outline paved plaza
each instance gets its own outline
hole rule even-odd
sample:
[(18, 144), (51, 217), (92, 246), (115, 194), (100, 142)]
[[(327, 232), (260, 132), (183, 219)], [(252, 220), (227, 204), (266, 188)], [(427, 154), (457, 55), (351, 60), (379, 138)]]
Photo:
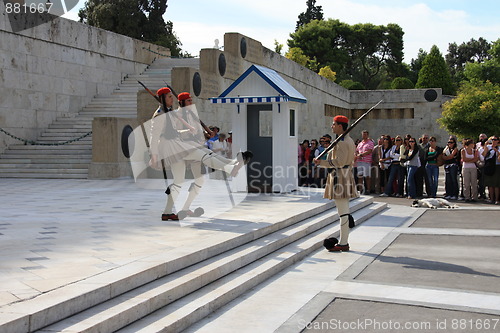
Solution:
[[(387, 204), (387, 208), (353, 229), (350, 236), (351, 252), (330, 253), (322, 249), (271, 277), (188, 328), (186, 332), (335, 332), (500, 332), (500, 207), (483, 203), (472, 204), (458, 203), (460, 208), (451, 210), (412, 208), (408, 199), (372, 197), (375, 201)], [(253, 195), (233, 194), (234, 208), (224, 187), (215, 188), (209, 199), (198, 199), (194, 204), (206, 207), (207, 215), (178, 222), (164, 222), (159, 219), (165, 198), (161, 190), (139, 186), (130, 179), (106, 180), (57, 180), (1, 179), (2, 197), (0, 204), (0, 319), (5, 320), (9, 315), (9, 305), (37, 298), (68, 286), (75, 285), (91, 277), (115, 271), (130, 275), (142, 263), (158, 256), (176, 257), (189, 252), (197, 252), (300, 214), (304, 211), (331, 204), (322, 198), (322, 190), (306, 189), (291, 194), (275, 195)], [(141, 330), (132, 324), (120, 331), (133, 332)], [(220, 202), (219, 209), (211, 209), (209, 203), (214, 200)]]

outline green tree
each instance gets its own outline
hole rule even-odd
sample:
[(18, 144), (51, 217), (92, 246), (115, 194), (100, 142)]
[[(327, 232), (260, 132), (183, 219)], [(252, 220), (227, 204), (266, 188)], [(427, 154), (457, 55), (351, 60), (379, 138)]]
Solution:
[(275, 48), (275, 52), (279, 54), (281, 54), (282, 50), (284, 45), (280, 43), (275, 39), (274, 42)]
[(461, 81), (465, 79), (464, 71), (467, 63), (481, 63), (490, 58), (489, 50), (491, 46), (485, 38), (479, 38), (478, 40), (472, 39), (459, 45), (455, 43), (449, 43), (448, 52), (445, 57), (447, 65), (449, 66), (452, 79), (455, 85), (458, 86)]
[(415, 84), (417, 83), (418, 79), (418, 75), (420, 71), (423, 66), (423, 62), (426, 57), (427, 57), (428, 53), (422, 49), (419, 49), (419, 52), (416, 59), (412, 59), (410, 63), (410, 70), (409, 77), (411, 81)]
[(392, 24), (385, 26), (376, 26), (372, 24), (358, 24), (351, 26), (338, 20), (329, 19), (325, 21), (314, 20), (302, 26), (295, 32), (291, 34), (287, 44), (291, 48), (296, 47), (301, 49), (306, 56), (318, 62), (318, 68), (328, 66), (337, 73), (337, 77), (342, 80), (351, 80), (361, 82), (363, 86), (369, 89), (375, 89), (381, 81), (385, 79), (385, 74), (395, 78), (406, 70), (402, 62), (403, 56), (403, 31), (398, 25)]
[(134, 38), (166, 47), (170, 49), (172, 56), (177, 56), (181, 55), (181, 43), (173, 31), (173, 24), (171, 21), (165, 22), (162, 17), (167, 8), (167, 0), (88, 0), (79, 12), (80, 21), (87, 24)]
[(353, 79), (362, 82), (364, 86), (374, 90), (382, 79), (382, 77), (377, 78), (384, 68), (388, 75), (399, 75), (402, 69), (403, 51), (403, 33), (401, 28), (393, 23), (386, 26), (376, 26), (372, 24), (357, 24), (350, 27), (352, 30), (346, 45), (353, 65), (352, 68), (356, 68), (357, 72), (351, 73)]
[(297, 24), (296, 22), (296, 27), (295, 31), (296, 31), (302, 26), (314, 20), (323, 20), (323, 17), (322, 6), (315, 6), (316, 0), (308, 0), (306, 1), (307, 7), (306, 12), (299, 14)]
[(320, 69), (318, 74), (332, 81), (335, 81), (336, 79), (336, 74), (334, 71), (333, 72), (329, 66), (325, 66)]
[(308, 56), (306, 56), (300, 48), (290, 48), (288, 52), (285, 55), (285, 57), (305, 67), (306, 67), (310, 60)]
[(347, 79), (348, 80), (343, 80), (338, 84), (341, 86), (349, 90), (365, 90), (365, 88), (362, 83)]
[(302, 53), (311, 59), (316, 59), (320, 67), (328, 66), (338, 74), (345, 66), (349, 58), (348, 52), (341, 47), (342, 43), (342, 35), (346, 35), (349, 26), (337, 20), (333, 20), (321, 21), (315, 20), (299, 28), (299, 30), (291, 34), (291, 38), (287, 41), (289, 49), (296, 48), (300, 49)]
[(455, 93), (452, 83), (448, 67), (446, 64), (444, 59), (437, 46), (434, 45), (431, 49), (429, 53), (425, 58), (423, 62), (423, 66), (419, 73), (417, 82), (415, 86), (417, 88), (442, 88), (443, 94), (452, 95)]
[(391, 83), (390, 88), (393, 89), (412, 89), (414, 88), (414, 84), (413, 83), (409, 78), (405, 77), (396, 77)]
[(481, 133), (500, 133), (500, 85), (489, 82), (474, 81), (470, 82), (463, 82), (459, 90), (457, 97), (450, 101), (444, 103), (443, 108), (442, 117), (437, 120), (439, 124), (449, 132), (458, 136), (465, 137), (476, 137)]
[(296, 62), (301, 65), (315, 72), (319, 71), (318, 70), (318, 63), (316, 59), (312, 59), (307, 56), (303, 52), (300, 48), (291, 48), (285, 55), (285, 57)]
[(464, 71), (464, 75), (466, 79), (471, 80), (489, 81), (495, 83), (500, 83), (500, 39), (496, 40), (498, 41), (493, 42), (491, 47), (489, 51), (490, 57), (485, 60), (481, 62), (470, 62), (466, 63)]

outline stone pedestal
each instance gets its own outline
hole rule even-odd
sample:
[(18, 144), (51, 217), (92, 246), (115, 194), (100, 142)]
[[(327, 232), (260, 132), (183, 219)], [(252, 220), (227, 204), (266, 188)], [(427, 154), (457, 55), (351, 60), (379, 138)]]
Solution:
[(139, 124), (136, 119), (128, 118), (98, 117), (93, 119), (92, 128), (92, 147), (92, 161), (90, 166), (88, 175), (89, 179), (108, 179), (126, 177), (132, 177), (132, 172), (129, 161), (125, 156), (122, 150), (122, 133), (124, 128), (128, 125), (135, 129)]
[(139, 123), (143, 123), (151, 119), (159, 104), (153, 96), (145, 90), (142, 90), (137, 93), (137, 119)]

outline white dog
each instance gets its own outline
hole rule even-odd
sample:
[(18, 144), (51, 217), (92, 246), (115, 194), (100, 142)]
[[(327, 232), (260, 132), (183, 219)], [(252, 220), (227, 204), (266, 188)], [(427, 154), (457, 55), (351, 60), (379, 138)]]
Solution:
[(426, 199), (414, 200), (412, 206), (413, 207), (421, 207), (434, 209), (441, 208), (446, 208), (451, 209), (458, 208), (458, 206), (454, 204), (453, 204), (446, 200), (441, 198), (428, 198)]

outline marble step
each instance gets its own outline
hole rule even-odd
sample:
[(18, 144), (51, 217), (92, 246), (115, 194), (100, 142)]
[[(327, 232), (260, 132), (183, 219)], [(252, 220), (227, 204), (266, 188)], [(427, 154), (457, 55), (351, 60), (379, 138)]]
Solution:
[(55, 122), (49, 125), (48, 129), (78, 129), (91, 130), (91, 126), (92, 128), (91, 122), (86, 124), (87, 123), (78, 124), (80, 123), (71, 123), (71, 124)]
[(84, 152), (78, 150), (74, 151), (63, 151), (53, 155), (38, 151), (34, 152), (25, 152), (22, 154), (17, 151), (8, 150), (2, 154), (2, 158), (9, 159), (22, 159), (24, 160), (29, 159), (33, 161), (39, 159), (46, 159), (50, 157), (52, 160), (74, 158), (91, 159), (92, 157), (91, 151), (89, 149)]
[[(134, 319), (133, 314), (143, 314), (147, 307), (151, 314), (123, 328), (118, 332), (180, 332), (223, 305), (301, 259), (320, 247), (324, 238), (329, 236), (338, 229), (338, 216), (335, 210), (333, 210), (308, 219), (242, 246), (188, 268), (170, 276), (135, 290), (136, 294), (125, 294), (112, 304), (105, 304), (46, 328), (47, 332), (65, 327), (78, 331), (97, 330), (105, 332), (112, 332)], [(357, 212), (356, 216), (359, 224), (385, 208), (385, 204), (370, 204), (368, 205), (355, 205), (352, 210)], [(157, 309), (162, 298), (166, 299), (164, 307)], [(110, 321), (103, 321), (106, 316)], [(201, 281), (202, 287), (198, 289)]]
[(27, 165), (23, 167), (13, 168), (1, 168), (0, 171), (3, 173), (32, 173), (40, 169), (40, 171), (45, 174), (83, 174), (87, 175), (89, 169), (85, 168), (45, 168), (41, 169), (34, 164), (30, 164), (34, 166), (33, 168), (26, 168)]
[(52, 145), (48, 146), (44, 145), (15, 145), (11, 146), (8, 152), (12, 152), (17, 151), (21, 153), (25, 153), (22, 151), (32, 151), (40, 153), (41, 152), (45, 152), (55, 150), (59, 151), (63, 151), (68, 150), (68, 151), (75, 150), (87, 150), (91, 147), (87, 144), (77, 141), (68, 144), (60, 145)]
[[(73, 135), (49, 133), (44, 133), (37, 141), (37, 142), (50, 144), (51, 143), (59, 143), (68, 141), (76, 138), (78, 138)], [(89, 134), (89, 136), (79, 139), (80, 144), (81, 143), (92, 144), (92, 138)], [(82, 133), (81, 135), (85, 134), (86, 133)]]
[[(239, 281), (234, 282), (230, 274), (241, 276), (241, 269), (245, 270), (248, 265), (254, 265), (260, 269), (264, 269), (264, 273), (260, 277), (262, 281), (316, 249), (320, 246), (325, 233), (330, 235), (333, 229), (338, 229), (336, 209), (332, 209), (315, 216), (309, 217), (292, 225), (274, 231), (259, 238), (256, 237), (261, 231), (252, 231), (250, 236), (256, 239), (248, 243), (234, 244), (232, 248), (228, 248), (222, 253), (209, 258), (194, 265), (183, 265), (185, 268), (133, 290), (43, 329), (39, 332), (68, 331), (87, 331), (112, 332), (150, 313), (156, 318), (154, 311), (167, 311), (163, 306), (172, 303), (176, 309), (178, 303), (185, 304), (185, 296), (194, 298), (194, 304), (200, 296), (189, 296), (191, 292), (199, 293), (198, 288), (208, 288), (209, 294), (202, 297), (211, 297), (210, 292), (214, 288), (213, 283), (217, 284), (223, 278), (239, 285)], [(283, 247), (287, 246), (302, 239), (309, 239), (311, 235), (326, 227), (330, 230), (322, 231), (314, 244), (303, 249), (291, 260), (284, 264), (274, 259), (268, 260), (266, 256), (280, 256), (283, 252)], [(364, 211), (358, 214), (358, 223), (385, 208), (385, 204), (377, 205), (372, 204), (373, 200), (364, 198), (352, 201), (352, 211)], [(200, 313), (199, 309), (194, 311), (195, 315), (187, 315), (181, 326), (186, 327), (197, 321), (196, 314)], [(234, 291), (222, 286), (227, 292), (220, 296), (229, 300), (236, 296)], [(244, 284), (235, 288), (243, 292), (254, 285)], [(149, 324), (141, 331), (148, 332), (155, 332)], [(124, 331), (134, 331), (139, 327), (131, 326)], [(140, 326), (145, 322), (140, 320), (136, 323)], [(175, 331), (172, 326), (166, 331)], [(256, 272), (249, 272), (250, 276), (254, 276)], [(176, 320), (175, 327), (180, 324)], [(151, 318), (145, 317), (147, 322)], [(298, 249), (297, 245), (292, 247)], [(212, 311), (216, 309), (211, 307)]]
[[(6, 172), (0, 172), (0, 178), (13, 178), (34, 179), (88, 179), (88, 171), (80, 173), (61, 172), (57, 173), (44, 173), (39, 171), (35, 172), (34, 169), (31, 173), (25, 172), (27, 173), (13, 172), (12, 173)], [(24, 332), (22, 331), (12, 331), (15, 332)], [(8, 329), (7, 332), (11, 332)]]
[[(332, 236), (339, 237), (339, 229), (338, 222), (329, 225), (279, 249), (260, 259), (253, 262), (230, 274), (219, 279), (213, 283), (204, 287), (134, 323), (115, 332), (122, 333), (181, 332), (226, 304), (236, 299), (246, 292), (258, 286), (285, 269), (305, 258), (313, 252), (321, 248), (324, 239)], [(353, 213), (357, 226), (387, 208), (385, 203), (376, 203)]]
[[(170, 275), (265, 236), (272, 234), (318, 214), (322, 214), (335, 206), (330, 201), (310, 206), (296, 214), (286, 215), (282, 217), (273, 216), (269, 223), (241, 225), (238, 233), (219, 233), (205, 239), (203, 243), (198, 243), (183, 249), (174, 249), (157, 254), (87, 278), (42, 294), (26, 301), (11, 304), (1, 309), (0, 324), (0, 331), (23, 332), (35, 331), (108, 301)], [(352, 205), (369, 204), (374, 200), (370, 198), (359, 198)]]
[(46, 157), (30, 158), (30, 156), (16, 157), (8, 157), (2, 158), (2, 164), (1, 162), (0, 167), (8, 167), (13, 164), (19, 165), (19, 166), (27, 164), (31, 165), (44, 164), (56, 164), (87, 165), (91, 163), (91, 156), (83, 157), (79, 155), (58, 155), (59, 158), (50, 157)]

